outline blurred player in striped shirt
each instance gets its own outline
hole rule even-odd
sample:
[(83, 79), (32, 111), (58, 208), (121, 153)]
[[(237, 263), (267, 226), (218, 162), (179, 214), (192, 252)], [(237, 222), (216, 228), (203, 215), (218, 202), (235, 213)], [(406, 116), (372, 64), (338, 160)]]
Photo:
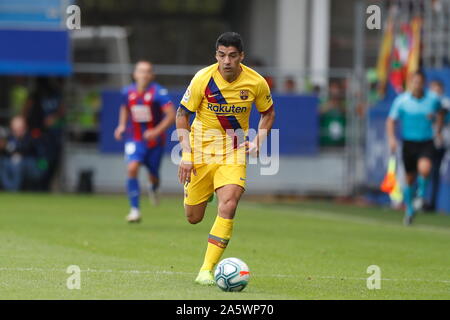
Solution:
[(115, 139), (120, 140), (125, 139), (125, 156), (127, 163), (127, 191), (131, 209), (127, 217), (127, 222), (139, 222), (141, 218), (139, 203), (140, 189), (138, 179), (138, 173), (141, 163), (148, 169), (151, 187), (149, 191), (155, 205), (158, 203), (158, 190), (160, 183), (159, 169), (164, 150), (165, 140), (165, 131), (175, 122), (175, 109), (168, 95), (167, 89), (154, 82), (154, 75), (151, 62), (142, 60), (136, 63), (133, 75), (135, 82), (122, 90), (122, 100), (119, 117), (119, 123), (114, 133)]

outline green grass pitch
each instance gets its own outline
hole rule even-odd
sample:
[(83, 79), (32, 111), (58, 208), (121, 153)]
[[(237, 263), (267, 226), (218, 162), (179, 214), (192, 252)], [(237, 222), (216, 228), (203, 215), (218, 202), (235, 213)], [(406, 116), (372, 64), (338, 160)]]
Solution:
[[(12, 194), (0, 193), (0, 299), (450, 299), (450, 217), (420, 214), (415, 225), (409, 228), (401, 226), (402, 213), (384, 209), (366, 208), (323, 202), (307, 202), (296, 204), (261, 204), (244, 200), (239, 204), (233, 237), (223, 257), (239, 257), (250, 266), (251, 278), (248, 287), (241, 293), (225, 293), (214, 287), (200, 287), (193, 282), (202, 261), (208, 233), (216, 213), (216, 205), (210, 205), (204, 221), (197, 225), (189, 225), (183, 215), (181, 197), (164, 198), (158, 208), (151, 207), (146, 198), (142, 199), (143, 223), (136, 225), (127, 225), (124, 218), (128, 210), (126, 197), (122, 195), (109, 196), (103, 195), (84, 196), (68, 195)], [(369, 290), (366, 285), (367, 267), (374, 264), (381, 268), (381, 290)], [(68, 265), (78, 265), (81, 269), (81, 289), (69, 290), (66, 285)]]

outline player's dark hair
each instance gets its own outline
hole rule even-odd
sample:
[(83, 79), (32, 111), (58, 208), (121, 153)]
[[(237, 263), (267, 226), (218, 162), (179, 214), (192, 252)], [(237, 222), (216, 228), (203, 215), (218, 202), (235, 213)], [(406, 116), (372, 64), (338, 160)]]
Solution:
[(227, 47), (233, 46), (237, 49), (239, 53), (243, 52), (243, 41), (239, 33), (233, 32), (225, 32), (219, 36), (216, 42), (216, 51), (220, 45)]

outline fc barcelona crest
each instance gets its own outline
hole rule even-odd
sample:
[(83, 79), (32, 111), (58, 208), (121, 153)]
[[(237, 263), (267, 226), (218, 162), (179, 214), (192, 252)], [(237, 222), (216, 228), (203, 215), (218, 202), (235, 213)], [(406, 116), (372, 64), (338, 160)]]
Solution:
[(249, 96), (249, 94), (248, 90), (240, 90), (240, 98), (243, 100), (247, 100)]

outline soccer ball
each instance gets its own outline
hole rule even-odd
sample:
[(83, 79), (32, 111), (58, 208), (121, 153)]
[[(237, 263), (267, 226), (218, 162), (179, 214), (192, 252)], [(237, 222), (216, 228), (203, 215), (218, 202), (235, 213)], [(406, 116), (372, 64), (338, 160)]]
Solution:
[(248, 267), (246, 263), (241, 260), (237, 258), (226, 258), (219, 263), (215, 271), (214, 275), (217, 286), (224, 291), (235, 291), (233, 292), (242, 291), (247, 285), (249, 280), (250, 272)]

